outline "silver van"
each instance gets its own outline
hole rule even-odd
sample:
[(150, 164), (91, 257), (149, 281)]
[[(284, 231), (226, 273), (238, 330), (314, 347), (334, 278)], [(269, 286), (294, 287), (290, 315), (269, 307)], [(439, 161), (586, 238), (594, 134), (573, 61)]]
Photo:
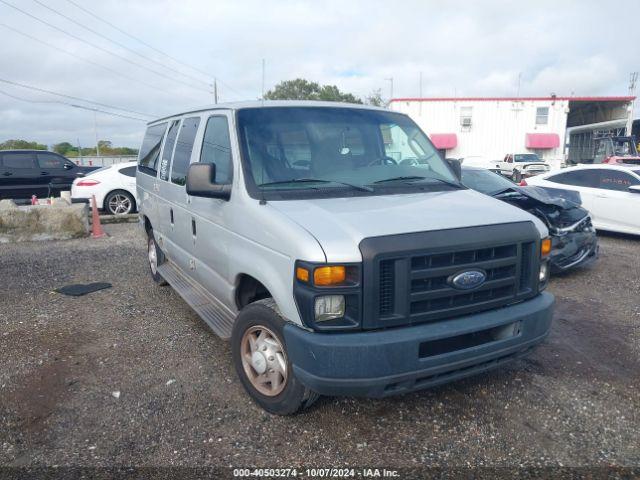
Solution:
[(233, 361), (244, 388), (261, 407), (275, 414), (291, 414), (311, 404), (319, 395), (353, 395), (379, 397), (415, 391), (490, 370), (524, 354), (546, 337), (550, 329), (554, 298), (543, 290), (548, 282), (548, 230), (538, 219), (517, 208), (462, 186), (459, 164), (444, 161), (426, 136), (407, 115), (367, 106), (318, 102), (254, 102), (222, 105), (163, 118), (149, 124), (139, 154), (137, 178), (140, 220), (147, 236), (150, 273), (157, 284), (169, 283), (219, 336), (231, 341)]

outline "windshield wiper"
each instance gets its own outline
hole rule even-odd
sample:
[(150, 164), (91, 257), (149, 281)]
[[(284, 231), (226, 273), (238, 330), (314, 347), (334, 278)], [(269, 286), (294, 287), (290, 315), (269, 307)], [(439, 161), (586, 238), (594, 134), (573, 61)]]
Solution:
[(319, 179), (309, 178), (297, 178), (299, 179), (294, 179), (278, 181), (262, 183), (257, 186), (259, 187), (288, 184), (291, 183), (331, 183), (338, 184), (350, 187), (361, 191), (374, 192), (373, 188), (363, 185), (352, 184), (350, 183), (332, 180)]
[(396, 181), (416, 180), (420, 180), (425, 179), (428, 177), (420, 176), (397, 176), (399, 177), (395, 177), (379, 180), (372, 183), (377, 184)]
[(435, 177), (415, 176), (399, 176), (386, 179), (375, 181), (374, 184), (378, 184), (382, 183), (398, 181), (405, 181), (405, 183), (410, 183), (410, 181), (433, 180), (438, 181), (457, 188), (464, 188), (461, 184), (453, 182), (440, 178)]

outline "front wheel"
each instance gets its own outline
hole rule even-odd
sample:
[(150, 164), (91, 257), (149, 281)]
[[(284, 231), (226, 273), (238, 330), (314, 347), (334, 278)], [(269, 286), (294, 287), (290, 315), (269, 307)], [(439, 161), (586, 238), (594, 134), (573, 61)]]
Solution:
[(287, 355), (283, 332), (284, 322), (277, 309), (275, 302), (269, 298), (252, 303), (242, 309), (235, 322), (231, 340), (232, 354), (234, 366), (243, 386), (252, 399), (265, 410), (273, 414), (282, 415), (291, 415), (308, 406), (319, 396), (303, 386), (294, 375), (291, 362)]

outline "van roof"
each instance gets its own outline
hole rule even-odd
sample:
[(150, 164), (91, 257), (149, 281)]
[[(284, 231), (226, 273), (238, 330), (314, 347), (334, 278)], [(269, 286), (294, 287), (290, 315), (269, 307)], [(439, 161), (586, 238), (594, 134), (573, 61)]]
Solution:
[(372, 110), (385, 111), (390, 112), (391, 110), (385, 108), (368, 105), (339, 102), (318, 101), (296, 100), (257, 100), (255, 101), (248, 101), (221, 103), (174, 114), (170, 115), (148, 122), (149, 125), (172, 118), (184, 115), (219, 110), (237, 110), (249, 108), (291, 107), (320, 107), (343, 108), (351, 108)]

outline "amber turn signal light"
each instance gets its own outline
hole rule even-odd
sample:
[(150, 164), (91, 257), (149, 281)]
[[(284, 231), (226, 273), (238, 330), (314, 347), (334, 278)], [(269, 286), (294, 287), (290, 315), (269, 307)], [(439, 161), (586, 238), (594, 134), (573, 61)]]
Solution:
[(297, 267), (296, 272), (296, 278), (301, 281), (306, 282), (310, 281), (309, 280), (309, 270), (306, 269), (302, 267)]
[(346, 270), (344, 266), (326, 266), (322, 267), (319, 267), (314, 270), (314, 284), (318, 286), (326, 286), (344, 283), (346, 279)]
[(552, 245), (552, 243), (551, 238), (547, 237), (542, 240), (541, 245), (541, 253), (542, 257), (548, 256), (551, 251)]

